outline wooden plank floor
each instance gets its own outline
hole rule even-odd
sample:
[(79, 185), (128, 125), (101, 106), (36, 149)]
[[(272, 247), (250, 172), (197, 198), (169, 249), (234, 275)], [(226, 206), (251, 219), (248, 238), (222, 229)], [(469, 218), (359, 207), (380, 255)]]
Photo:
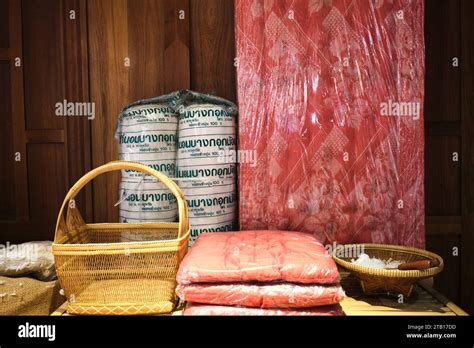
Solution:
[(391, 316), (431, 315), (436, 316), (446, 316), (469, 315), (446, 298), (424, 283), (418, 284), (414, 290), (412, 295), (409, 299), (405, 299), (404, 303), (399, 303), (397, 296), (383, 295), (364, 295), (357, 279), (347, 273), (341, 273), (341, 282), (347, 296), (341, 304), (346, 315)]

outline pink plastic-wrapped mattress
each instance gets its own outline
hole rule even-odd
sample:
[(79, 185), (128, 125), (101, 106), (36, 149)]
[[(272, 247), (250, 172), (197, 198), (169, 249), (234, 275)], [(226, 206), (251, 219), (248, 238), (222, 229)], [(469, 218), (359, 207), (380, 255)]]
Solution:
[(278, 231), (241, 231), (239, 232), (227, 232), (204, 234), (200, 236), (183, 260), (178, 271), (177, 280), (179, 284), (201, 283), (252, 282), (269, 282), (278, 281), (308, 284), (330, 284), (338, 282), (339, 276), (336, 264), (322, 245), (312, 235), (303, 233)]
[(340, 316), (345, 315), (340, 305), (325, 306), (313, 308), (295, 309), (267, 309), (259, 308), (237, 307), (229, 306), (205, 305), (189, 303), (183, 313), (184, 315), (205, 316)]
[(236, 283), (228, 284), (224, 283), (222, 284), (202, 284), (178, 285), (176, 292), (180, 298), (189, 302), (195, 302), (205, 304), (230, 305), (264, 308), (306, 308), (336, 304), (340, 302), (344, 296), (344, 292), (340, 286), (304, 285), (300, 285), (284, 283), (280, 284), (254, 284)]
[(374, 242), (424, 247), (424, 140), (423, 117), (424, 77), (424, 0), (235, 0), (239, 118), (239, 143), (242, 160), (240, 166), (240, 224), (242, 230), (259, 229), (297, 230), (313, 234), (324, 243)]

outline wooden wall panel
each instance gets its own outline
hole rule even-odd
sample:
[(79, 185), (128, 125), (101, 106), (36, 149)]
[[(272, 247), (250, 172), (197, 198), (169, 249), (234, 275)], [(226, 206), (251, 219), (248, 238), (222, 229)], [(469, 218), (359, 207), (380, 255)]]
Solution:
[(165, 63), (165, 67), (163, 77), (165, 81), (164, 88), (165, 93), (182, 89), (189, 89), (190, 87), (190, 4), (190, 0), (164, 0), (165, 8), (165, 24), (164, 28), (165, 38), (165, 46), (163, 58)]
[[(461, 80), (463, 61), (461, 54), (461, 28), (460, 24), (461, 12), (461, 0), (445, 1), (441, 0), (425, 1), (426, 78), (425, 83), (425, 126), (426, 130), (425, 173), (427, 248), (441, 255), (445, 261), (445, 270), (435, 278), (435, 287), (455, 301), (461, 299), (461, 270), (463, 266), (461, 256), (469, 246), (464, 243), (462, 236), (465, 222), (462, 216), (465, 206), (463, 198), (466, 193), (462, 180), (462, 170), (465, 161), (464, 138), (461, 121)], [(459, 162), (453, 161), (453, 152), (458, 152)], [(453, 58), (458, 58), (458, 67), (453, 66)], [(458, 256), (453, 255), (454, 246), (459, 252)]]
[(426, 76), (425, 85), (426, 89), (425, 98), (425, 117), (426, 121), (433, 122), (460, 121), (460, 83), (461, 67), (453, 67), (452, 63), (453, 57), (461, 58), (460, 12), (460, 0), (426, 0), (425, 5), (426, 11), (425, 24), (426, 64)]
[[(92, 162), (94, 167), (118, 158), (116, 141), (114, 137), (117, 116), (121, 109), (130, 102), (159, 95), (183, 88), (188, 88), (221, 96), (235, 101), (235, 91), (233, 2), (224, 0), (164, 0), (112, 1), (88, 1), (90, 82), (91, 100), (95, 102), (98, 112), (97, 118), (92, 123)], [(118, 221), (118, 209), (112, 207), (118, 199), (119, 174), (98, 178), (94, 185), (94, 217), (96, 221)], [(123, 62), (127, 57), (130, 64), (127, 68)]]
[[(445, 263), (444, 270), (434, 278), (434, 286), (438, 289), (442, 289), (442, 294), (459, 304), (460, 294), (459, 284), (461, 283), (461, 255), (462, 251), (460, 248), (460, 235), (438, 234), (440, 235), (428, 235), (426, 239), (426, 246), (427, 250), (433, 251), (442, 256)], [(457, 248), (458, 254), (453, 253), (455, 249), (452, 248)]]
[(0, 61), (0, 120), (4, 131), (0, 137), (0, 162), (0, 220), (14, 220), (16, 217), (15, 189), (14, 164), (14, 143), (13, 139), (14, 135), (13, 128), (11, 108), (11, 95), (10, 60)]
[[(65, 148), (63, 144), (28, 144), (28, 172), (30, 200), (30, 220), (39, 222), (45, 230), (42, 238), (51, 240), (54, 236), (54, 229), (60, 204), (61, 204), (67, 191), (68, 176), (66, 166), (58, 165), (65, 157)], [(54, 184), (51, 183), (54, 179)]]
[[(14, 215), (7, 218), (0, 216), (0, 226), (2, 240), (14, 242), (53, 238), (56, 217), (60, 204), (69, 186), (90, 168), (90, 145), (88, 121), (84, 116), (58, 117), (55, 113), (55, 104), (65, 99), (70, 102), (87, 102), (88, 81), (87, 56), (87, 44), (85, 8), (85, 0), (38, 1), (34, 0), (8, 0), (9, 36), (10, 47), (6, 50), (0, 50), (0, 61), (6, 59), (10, 70), (11, 117), (4, 113), (11, 121), (13, 148), (1, 148), (1, 156), (8, 160), (7, 168), (14, 168), (14, 182), (8, 192), (14, 194), (16, 205)], [(92, 215), (91, 194), (78, 203), (84, 215)], [(68, 12), (72, 9), (76, 11), (76, 18), (71, 19)], [(14, 161), (14, 156), (17, 152), (21, 156), (20, 161)], [(22, 63), (17, 64), (17, 57)]]
[[(168, 0), (162, 1), (146, 0), (128, 1), (128, 22), (129, 56), (131, 60), (129, 87), (129, 97), (130, 101), (158, 96), (162, 94), (189, 87), (189, 34), (187, 29), (189, 25), (189, 0)], [(183, 11), (183, 19), (179, 19), (179, 11)]]
[(10, 46), (9, 43), (9, 32), (10, 34), (9, 27), (9, 0), (0, 0), (0, 48), (7, 48)]
[[(456, 136), (427, 136), (425, 140), (426, 144), (425, 165), (425, 198), (426, 214), (429, 216), (461, 215), (461, 189), (460, 185), (461, 175), (461, 147), (460, 138)], [(458, 162), (453, 161), (453, 153), (458, 153)]]
[(463, 216), (462, 251), (461, 280), (460, 284), (461, 296), (461, 303), (471, 315), (474, 315), (474, 22), (472, 18), (474, 11), (474, 3), (470, 0), (461, 0), (461, 10), (462, 16), (461, 25), (463, 41), (462, 46), (461, 66), (462, 86), (461, 101), (462, 129), (462, 145), (463, 159), (462, 166)]
[(55, 115), (55, 104), (64, 100), (66, 96), (64, 85), (65, 78), (63, 48), (63, 19), (66, 15), (63, 10), (63, 2), (55, 0), (23, 0), (22, 5), (23, 26), (24, 68), (24, 74), (29, 77), (25, 80), (24, 90), (25, 96), (25, 109), (27, 129), (63, 129), (65, 120)]
[(55, 222), (61, 201), (67, 191), (68, 181), (68, 174), (67, 167), (69, 160), (66, 150), (64, 128), (70, 117), (60, 117), (56, 115), (56, 104), (68, 98), (66, 91), (66, 86), (64, 32), (64, 22), (68, 15), (64, 11), (64, 1), (50, 0), (22, 0), (22, 14), (23, 52), (22, 63), (25, 76), (24, 83), (25, 123), (27, 150), (25, 158), (28, 170), (28, 199), (29, 210), (28, 223), (41, 226), (36, 235), (41, 235), (41, 239), (53, 239)]
[[(72, 20), (66, 16), (64, 18), (65, 55), (66, 91), (67, 99), (73, 101), (86, 102), (90, 102), (89, 93), (89, 86), (87, 24), (87, 11), (86, 0), (64, 0), (64, 12), (68, 14), (73, 10), (75, 13), (75, 20)], [(65, 143), (66, 149), (68, 171), (69, 187), (73, 185), (76, 181), (86, 173), (91, 170), (90, 123), (93, 122), (84, 117), (71, 117), (66, 120)], [(92, 188), (90, 184), (79, 193), (76, 199), (77, 205), (79, 210), (86, 221), (93, 221), (93, 211)]]
[[(128, 4), (127, 0), (103, 0), (101, 1), (88, 1), (89, 39), (90, 99), (96, 106), (96, 116), (91, 126), (92, 156), (92, 166), (96, 167), (118, 158), (117, 146), (114, 136), (117, 115), (129, 99), (128, 95), (129, 89), (129, 68), (125, 66), (125, 59), (129, 56), (128, 47), (127, 12)], [(94, 218), (96, 222), (109, 222), (118, 221), (118, 210), (113, 207), (118, 198), (117, 192), (120, 176), (119, 172), (98, 177), (93, 184), (94, 210)]]
[[(118, 115), (122, 108), (133, 101), (163, 94), (170, 91), (189, 87), (189, 21), (179, 19), (179, 11), (184, 9), (187, 18), (189, 1), (164, 1), (148, 0), (130, 1), (104, 0), (104, 1), (88, 1), (89, 33), (90, 42), (89, 49), (91, 101), (96, 102), (97, 116), (92, 125), (92, 163), (95, 168), (109, 161), (118, 159), (117, 143), (114, 134)], [(118, 221), (118, 209), (113, 207), (118, 199), (119, 172), (98, 178), (94, 183), (94, 217), (96, 221)]]
[(234, 101), (236, 100), (236, 82), (234, 62), (235, 52), (234, 25), (234, 16), (233, 1), (223, 0), (191, 0), (191, 85), (192, 89), (198, 91), (220, 96), (228, 99)]
[(23, 58), (22, 43), (22, 28), (21, 5), (21, 0), (8, 0), (9, 44), (7, 59), (9, 63), (10, 69), (11, 118), (13, 134), (13, 149), (14, 153), (6, 153), (6, 159), (10, 161), (14, 160), (14, 156), (19, 155), (20, 161), (13, 162), (15, 180), (14, 187), (14, 191), (16, 204), (15, 215), (7, 219), (12, 222), (27, 221), (29, 212), (28, 201), (28, 190), (26, 156), (25, 122), (24, 111), (23, 67), (15, 64), (16, 58)]
[(129, 43), (128, 55), (130, 58), (129, 76), (134, 76), (129, 81), (128, 91), (129, 95), (127, 100), (136, 100), (144, 97), (147, 98), (159, 95), (164, 90), (165, 80), (163, 75), (161, 78), (156, 78), (160, 73), (164, 71), (164, 40), (165, 34), (164, 29), (165, 9), (164, 2), (160, 2), (149, 0), (140, 0), (132, 2), (127, 1), (128, 20), (125, 24), (124, 30), (128, 31)]

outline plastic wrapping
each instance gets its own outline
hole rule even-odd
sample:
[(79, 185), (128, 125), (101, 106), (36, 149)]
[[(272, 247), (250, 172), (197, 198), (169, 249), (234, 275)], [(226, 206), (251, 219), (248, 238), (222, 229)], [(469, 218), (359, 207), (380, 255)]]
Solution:
[(312, 308), (298, 309), (269, 309), (240, 307), (226, 306), (208, 305), (204, 305), (189, 303), (183, 313), (183, 315), (196, 316), (273, 316), (341, 316), (345, 315), (340, 305), (336, 305)]
[[(207, 232), (235, 230), (237, 217), (236, 172), (236, 145), (237, 141), (236, 126), (237, 108), (235, 104), (225, 99), (188, 90), (182, 90), (165, 95), (135, 102), (123, 109), (118, 118), (116, 135), (119, 145), (120, 159), (143, 163), (163, 173), (177, 181), (187, 199), (191, 229), (190, 245), (200, 233)], [(122, 171), (122, 179), (120, 189), (120, 222), (131, 222), (176, 221), (178, 210), (176, 199), (163, 185), (150, 176), (132, 171)], [(123, 235), (124, 241), (141, 240), (131, 232)]]
[(424, 80), (424, 40), (423, 36), (424, 4), (423, 0), (309, 0), (293, 1), (235, 0), (239, 120), (239, 151), (254, 153), (257, 161), (240, 163), (240, 229), (274, 229), (304, 231), (314, 234), (323, 243), (371, 242), (424, 247), (424, 139), (423, 116)]
[(341, 286), (303, 285), (285, 283), (267, 284), (257, 284), (237, 283), (227, 284), (224, 283), (220, 284), (202, 284), (178, 285), (177, 292), (178, 296), (185, 301), (205, 304), (232, 305), (261, 308), (303, 308), (330, 305), (339, 303), (345, 295)]
[(237, 109), (235, 104), (222, 98), (190, 91), (187, 91), (176, 107), (179, 117), (177, 153), (177, 176), (179, 185), (182, 189), (188, 203), (190, 227), (190, 246), (201, 233), (210, 232), (235, 230), (237, 217), (236, 180), (236, 161), (235, 157), (237, 138), (236, 121)]
[[(142, 163), (171, 177), (175, 177), (176, 167), (176, 152), (178, 125), (178, 114), (174, 107), (183, 96), (184, 91), (180, 91), (158, 97), (134, 102), (123, 109), (118, 118), (116, 136), (119, 146), (119, 159)], [(176, 221), (178, 213), (178, 208), (176, 199), (163, 184), (151, 176), (134, 171), (124, 170), (122, 174), (122, 180), (120, 186), (120, 222), (137, 223), (159, 221)], [(123, 233), (123, 241), (141, 240), (142, 236), (136, 235), (132, 232)]]
[(178, 284), (203, 283), (218, 283), (251, 281), (266, 282), (281, 281), (305, 284), (332, 284), (338, 282), (339, 276), (336, 264), (322, 245), (313, 236), (304, 233), (277, 231), (242, 231), (238, 232), (209, 233), (201, 235), (182, 261), (177, 276)]

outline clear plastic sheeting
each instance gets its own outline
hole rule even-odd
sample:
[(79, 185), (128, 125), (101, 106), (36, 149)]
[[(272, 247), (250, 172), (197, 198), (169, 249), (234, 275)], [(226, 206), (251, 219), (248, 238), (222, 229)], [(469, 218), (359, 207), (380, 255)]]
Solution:
[(301, 284), (333, 284), (339, 281), (339, 275), (336, 264), (322, 245), (313, 236), (304, 233), (277, 231), (240, 231), (202, 234), (182, 261), (177, 276), (178, 284), (205, 283), (245, 282), (249, 281), (262, 282), (280, 281)]
[[(178, 126), (178, 115), (173, 106), (183, 97), (184, 91), (180, 91), (161, 96), (135, 102), (124, 108), (118, 117), (116, 133), (115, 135), (119, 145), (119, 159), (142, 163), (171, 177), (175, 177), (176, 167), (176, 150)], [(176, 221), (178, 214), (178, 208), (176, 199), (163, 184), (150, 175), (129, 170), (123, 170), (120, 188), (120, 223), (137, 223), (159, 221), (166, 221), (171, 222)], [(143, 237), (131, 232), (123, 232), (123, 241), (140, 241)]]
[[(181, 90), (169, 94), (135, 102), (124, 108), (118, 117), (116, 135), (119, 145), (120, 159), (139, 162), (161, 172), (177, 181), (187, 200), (189, 210), (190, 232), (190, 246), (201, 233), (236, 230), (238, 204), (237, 200), (236, 177), (237, 166), (236, 162), (237, 130), (236, 126), (237, 108), (235, 104), (223, 98), (187, 90)], [(122, 171), (122, 179), (120, 187), (120, 222), (137, 223), (159, 221), (177, 221), (178, 208), (176, 200), (166, 187), (151, 176), (133, 171)], [(123, 235), (124, 241), (139, 241), (141, 237), (128, 232)]]
[(424, 40), (423, 36), (424, 0), (280, 0), (235, 0), (239, 118), (239, 151), (255, 153), (256, 162), (240, 164), (240, 226), (242, 230), (269, 229), (301, 231), (311, 233), (324, 243), (372, 242), (424, 247), (424, 140), (423, 117), (424, 82)]
[(191, 246), (201, 233), (236, 230), (238, 204), (236, 192), (236, 163), (235, 158), (237, 138), (236, 131), (236, 124), (237, 108), (235, 104), (222, 98), (190, 91), (186, 91), (183, 100), (175, 107), (178, 112), (179, 118), (177, 156), (177, 172), (178, 182), (186, 198), (189, 210), (190, 232), (190, 244)]
[(183, 313), (184, 315), (197, 316), (277, 316), (341, 316), (345, 314), (339, 305), (311, 308), (299, 309), (268, 309), (243, 307), (223, 306), (204, 305), (189, 303)]
[(180, 298), (189, 302), (194, 302), (206, 304), (227, 305), (234, 305), (261, 308), (303, 308), (329, 305), (339, 303), (345, 295), (340, 285), (331, 286), (315, 285), (302, 285), (285, 283), (267, 284), (259, 284), (237, 283), (227, 284), (223, 283), (221, 284), (202, 284), (178, 285), (177, 293)]

